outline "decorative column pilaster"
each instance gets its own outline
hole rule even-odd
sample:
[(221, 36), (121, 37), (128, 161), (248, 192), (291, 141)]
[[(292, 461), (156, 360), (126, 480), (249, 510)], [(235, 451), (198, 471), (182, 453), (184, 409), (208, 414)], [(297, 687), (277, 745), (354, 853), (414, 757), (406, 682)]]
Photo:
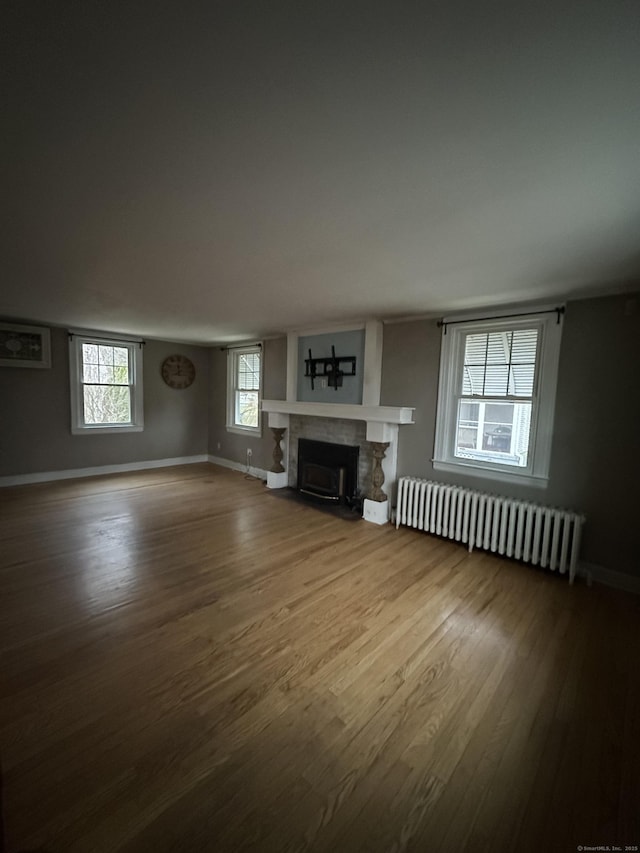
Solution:
[[(267, 473), (267, 487), (273, 489), (286, 488), (288, 484), (288, 472), (283, 464), (284, 453), (281, 444), (284, 438), (287, 429), (289, 425), (289, 414), (269, 413), (269, 426), (272, 432), (274, 440), (273, 457), (273, 463), (270, 469)], [(287, 459), (285, 465), (289, 464)]]
[(372, 442), (373, 463), (372, 478), (372, 487), (368, 496), (370, 500), (378, 502), (383, 502), (387, 500), (387, 496), (382, 488), (385, 481), (385, 476), (382, 467), (382, 461), (389, 446), (389, 442)]
[(389, 521), (390, 510), (388, 498), (382, 487), (385, 481), (385, 475), (382, 465), (386, 452), (390, 445), (389, 441), (384, 442), (372, 440), (373, 438), (384, 437), (384, 430), (370, 429), (368, 424), (368, 438), (371, 442), (373, 461), (371, 480), (371, 487), (368, 494), (363, 503), (363, 519), (378, 524), (385, 524)]
[(280, 443), (283, 439), (285, 428), (271, 427), (275, 443), (273, 451), (273, 463), (269, 471), (275, 474), (285, 473), (285, 469), (282, 464), (283, 452)]

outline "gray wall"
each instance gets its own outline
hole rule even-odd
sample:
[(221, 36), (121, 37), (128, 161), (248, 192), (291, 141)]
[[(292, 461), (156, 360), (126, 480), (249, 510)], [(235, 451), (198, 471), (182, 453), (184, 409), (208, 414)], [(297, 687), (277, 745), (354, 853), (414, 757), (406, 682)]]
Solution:
[[(209, 453), (217, 457), (245, 464), (247, 447), (252, 449), (252, 465), (267, 471), (271, 467), (273, 460), (272, 455), (274, 444), (272, 434), (267, 425), (267, 417), (263, 415), (261, 437), (249, 434), (242, 435), (226, 431), (226, 422), (227, 351), (217, 347), (210, 350), (210, 389), (208, 415), (209, 421)], [(286, 337), (264, 341), (263, 350), (263, 397), (267, 399), (286, 399), (286, 376), (287, 342)]]
[[(414, 405), (416, 425), (400, 426), (398, 473), (425, 477), (583, 511), (587, 516), (583, 552), (584, 560), (615, 570), (640, 576), (636, 537), (640, 503), (640, 293), (635, 302), (629, 297), (613, 297), (568, 303), (562, 345), (550, 481), (547, 490), (514, 486), (463, 475), (443, 475), (432, 468), (441, 333), (433, 320), (385, 325), (381, 405)], [(140, 433), (72, 436), (70, 429), (68, 350), (66, 330), (52, 330), (52, 369), (0, 368), (0, 477), (195, 455), (207, 453), (244, 464), (247, 446), (253, 449), (252, 465), (266, 470), (271, 466), (273, 442), (265, 421), (262, 438), (237, 435), (226, 431), (226, 351), (148, 340), (144, 353), (145, 430)], [(286, 338), (264, 341), (264, 397), (286, 399)], [(173, 391), (162, 382), (159, 365), (172, 352), (184, 353), (196, 364), (196, 382), (184, 391)]]
[[(145, 429), (139, 433), (71, 435), (70, 423), (69, 357), (67, 331), (60, 328), (51, 328), (52, 366), (49, 370), (0, 366), (0, 476), (45, 472), (207, 454), (207, 412), (209, 361), (207, 348), (158, 341), (147, 341), (143, 357)], [(165, 357), (176, 352), (189, 356), (196, 368), (196, 379), (190, 388), (178, 391), (170, 389), (161, 378), (160, 367)]]
[(636, 530), (640, 511), (640, 293), (635, 299), (625, 296), (568, 302), (564, 324), (549, 485), (547, 489), (516, 486), (480, 478), (435, 471), (430, 461), (433, 457), (441, 333), (434, 321), (418, 321), (385, 325), (381, 404), (416, 406), (415, 425), (400, 426), (398, 474), (408, 474), (583, 511), (587, 517), (583, 547), (583, 559), (616, 571), (640, 575)]

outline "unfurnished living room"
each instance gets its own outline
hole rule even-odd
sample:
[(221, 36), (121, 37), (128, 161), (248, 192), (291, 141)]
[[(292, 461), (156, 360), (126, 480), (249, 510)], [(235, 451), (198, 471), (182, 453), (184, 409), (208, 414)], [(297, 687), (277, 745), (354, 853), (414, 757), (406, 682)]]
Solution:
[(640, 6), (626, 0), (531, 2), (138, 2), (9, 0), (3, 15), (5, 209), (0, 303), (0, 853), (293, 853), (526, 853), (640, 849), (640, 169)]

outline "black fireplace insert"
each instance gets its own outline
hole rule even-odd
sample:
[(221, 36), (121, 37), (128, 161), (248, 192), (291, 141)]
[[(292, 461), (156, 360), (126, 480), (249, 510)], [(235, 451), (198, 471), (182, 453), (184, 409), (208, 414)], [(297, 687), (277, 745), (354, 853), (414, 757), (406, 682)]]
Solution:
[(316, 500), (351, 505), (358, 495), (358, 469), (359, 447), (299, 438), (298, 443), (298, 470), (297, 489), (299, 493)]

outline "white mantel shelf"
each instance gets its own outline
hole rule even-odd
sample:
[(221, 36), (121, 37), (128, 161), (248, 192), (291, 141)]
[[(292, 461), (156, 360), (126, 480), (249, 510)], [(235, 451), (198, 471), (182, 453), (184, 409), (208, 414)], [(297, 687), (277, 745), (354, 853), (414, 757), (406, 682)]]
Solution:
[(345, 404), (317, 403), (275, 400), (262, 400), (262, 411), (272, 413), (366, 421), (368, 423), (380, 423), (401, 425), (414, 423), (413, 416), (414, 408), (410, 407), (372, 406), (367, 405)]

